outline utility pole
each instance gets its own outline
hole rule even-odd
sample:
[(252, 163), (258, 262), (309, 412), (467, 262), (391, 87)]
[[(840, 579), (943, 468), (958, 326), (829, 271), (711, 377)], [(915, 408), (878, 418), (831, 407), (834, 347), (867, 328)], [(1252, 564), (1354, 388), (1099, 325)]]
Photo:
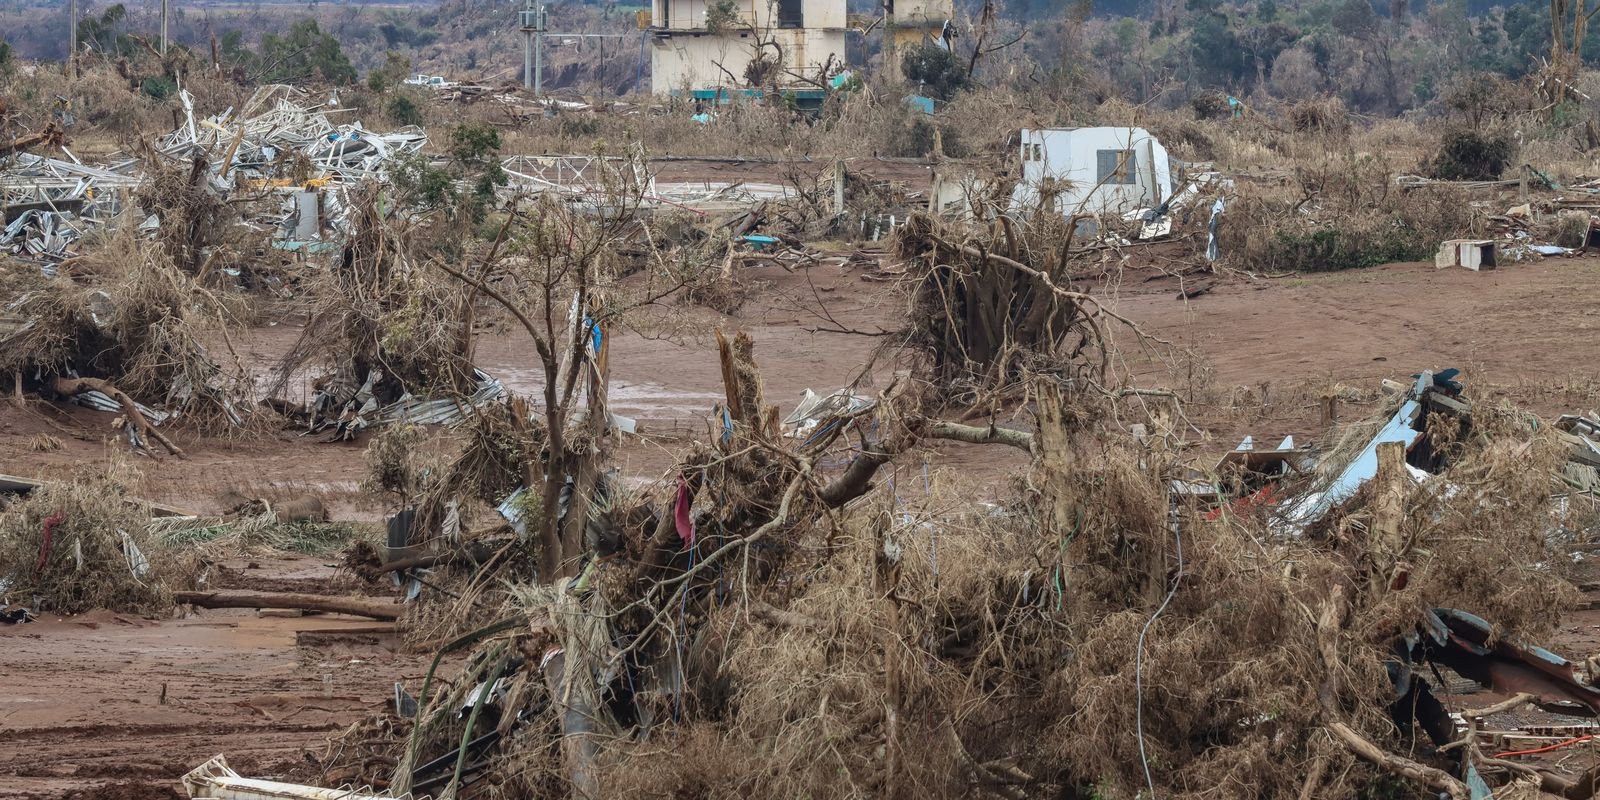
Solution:
[(519, 13), (520, 30), (524, 35), (524, 88), (531, 89), (533, 85), (533, 36), (537, 26), (536, 11), (533, 0), (526, 0), (525, 9)]
[(899, 82), (901, 78), (901, 73), (897, 50), (895, 13), (894, 0), (883, 0), (884, 22), (883, 42), (882, 51), (884, 55), (884, 72), (890, 82)]
[(534, 66), (534, 92), (536, 96), (542, 96), (542, 48), (543, 38), (547, 25), (547, 11), (546, 6), (540, 4), (537, 11), (538, 29), (535, 35), (534, 43), (535, 47)]
[(76, 61), (78, 46), (78, 0), (71, 0), (69, 11), (69, 33), (68, 72), (70, 78), (76, 79), (78, 75)]
[(170, 0), (162, 0), (161, 7), (161, 35), (159, 53), (164, 59), (167, 53), (169, 34), (169, 12)]
[(520, 12), (520, 29), (524, 34), (525, 41), (524, 54), (524, 86), (539, 95), (542, 91), (542, 41), (547, 19), (545, 6), (535, 4), (535, 0), (526, 0), (525, 9)]

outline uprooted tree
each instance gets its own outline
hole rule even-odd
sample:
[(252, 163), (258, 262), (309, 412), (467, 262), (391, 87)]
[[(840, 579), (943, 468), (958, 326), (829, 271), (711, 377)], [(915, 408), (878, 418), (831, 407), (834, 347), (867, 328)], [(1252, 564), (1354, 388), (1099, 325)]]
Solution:
[(240, 399), (248, 395), (248, 378), (227, 331), (238, 320), (242, 305), (235, 294), (203, 286), (196, 276), (178, 266), (163, 247), (140, 239), (130, 226), (109, 236), (100, 248), (62, 263), (53, 277), (30, 272), (20, 276), (12, 311), (30, 322), (5, 337), (0, 370), (14, 378), (15, 384), (49, 395), (69, 396), (97, 390), (118, 403), (139, 448), (161, 447), (178, 456), (182, 452), (150, 426), (141, 403), (181, 411), (193, 422), (210, 428), (239, 424), (250, 412)]
[[(1220, 786), (1248, 786), (1257, 797), (1352, 796), (1389, 781), (1466, 798), (1465, 764), (1497, 783), (1519, 781), (1577, 798), (1587, 784), (1500, 762), (1438, 727), (1422, 663), (1476, 668), (1429, 644), (1399, 646), (1460, 607), (1494, 620), (1506, 641), (1545, 634), (1563, 596), (1545, 547), (1552, 444), (1509, 411), (1491, 408), (1426, 424), (1435, 481), (1416, 487), (1389, 452), (1372, 487), (1311, 524), (1292, 529), (1262, 510), (1207, 516), (1173, 488), (1186, 424), (1175, 397), (1117, 388), (1105, 324), (1124, 325), (1090, 295), (1060, 286), (1035, 249), (992, 247), (1003, 239), (911, 226), (922, 302), (952, 311), (925, 319), (919, 355), (864, 404), (824, 415), (804, 437), (787, 437), (765, 395), (752, 339), (717, 335), (725, 398), (709, 414), (707, 437), (682, 449), (666, 479), (642, 490), (609, 479), (604, 468), (618, 428), (606, 405), (609, 338), (630, 314), (682, 287), (663, 258), (627, 267), (608, 256), (631, 226), (541, 202), (515, 221), (502, 256), (440, 269), (503, 308), (531, 338), (544, 370), (543, 407), (519, 399), (475, 418), (461, 450), (417, 496), (430, 505), (469, 495), (508, 507), (513, 529), (470, 542), (438, 535), (435, 554), (367, 569), (446, 568), (451, 618), (430, 646), (470, 654), (458, 681), (430, 671), (415, 720), (383, 723), (384, 738), (354, 728), (342, 776), (430, 796), (799, 796), (1204, 797)], [(1007, 444), (1029, 454), (1022, 480), (991, 509), (919, 515), (888, 473), (931, 438)], [(957, 425), (930, 417), (955, 379), (999, 397), (1032, 421), (1031, 431)], [(1335, 466), (1355, 455), (1348, 443), (1328, 455)], [(1299, 489), (1321, 492), (1332, 472)], [(924, 486), (929, 505), (944, 487)], [(1361, 444), (1364, 423), (1345, 435)]]

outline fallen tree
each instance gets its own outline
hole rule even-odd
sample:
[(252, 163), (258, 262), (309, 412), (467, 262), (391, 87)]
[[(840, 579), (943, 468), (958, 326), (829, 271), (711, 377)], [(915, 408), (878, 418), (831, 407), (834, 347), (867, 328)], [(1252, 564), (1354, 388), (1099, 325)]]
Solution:
[(58, 147), (66, 143), (65, 131), (57, 121), (52, 120), (37, 132), (16, 137), (7, 142), (0, 142), (0, 158), (27, 151), (37, 147)]
[(297, 609), (329, 613), (339, 613), (390, 621), (396, 620), (400, 615), (400, 607), (392, 602), (355, 597), (342, 597), (306, 594), (238, 591), (180, 591), (173, 594), (174, 602), (205, 608)]
[(171, 454), (184, 459), (186, 454), (153, 426), (139, 409), (138, 404), (124, 392), (108, 381), (94, 378), (68, 378), (56, 377), (51, 386), (58, 395), (71, 396), (93, 391), (107, 395), (119, 404), (127, 421), (144, 440), (159, 443)]

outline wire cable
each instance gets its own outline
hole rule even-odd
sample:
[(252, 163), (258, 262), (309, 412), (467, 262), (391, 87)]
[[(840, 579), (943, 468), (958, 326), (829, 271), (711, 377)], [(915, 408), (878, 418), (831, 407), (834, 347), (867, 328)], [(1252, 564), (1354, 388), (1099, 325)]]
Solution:
[(1151, 800), (1155, 800), (1156, 795), (1145, 746), (1142, 721), (1142, 658), (1146, 636), (1151, 627), (1167, 608), (1177, 591), (1183, 575), (1183, 558), (1181, 538), (1178, 527), (1175, 523), (1172, 528), (1176, 551), (1177, 571), (1170, 588), (1164, 599), (1142, 629), (1137, 642), (1135, 671), (1136, 679), (1136, 734), (1138, 741), (1141, 762)]
[(1539, 748), (1504, 752), (1494, 754), (1493, 758), (1499, 759), (1514, 756), (1533, 755), (1558, 749), (1595, 739), (1595, 735), (1585, 735)]

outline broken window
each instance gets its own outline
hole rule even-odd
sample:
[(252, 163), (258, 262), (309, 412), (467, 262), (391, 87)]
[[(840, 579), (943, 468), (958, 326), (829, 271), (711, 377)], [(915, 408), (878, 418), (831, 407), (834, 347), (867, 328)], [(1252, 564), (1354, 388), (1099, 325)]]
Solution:
[(803, 28), (803, 0), (778, 0), (778, 28)]
[(1097, 150), (1097, 180), (1104, 184), (1135, 184), (1136, 162), (1135, 152), (1129, 148), (1121, 150)]

